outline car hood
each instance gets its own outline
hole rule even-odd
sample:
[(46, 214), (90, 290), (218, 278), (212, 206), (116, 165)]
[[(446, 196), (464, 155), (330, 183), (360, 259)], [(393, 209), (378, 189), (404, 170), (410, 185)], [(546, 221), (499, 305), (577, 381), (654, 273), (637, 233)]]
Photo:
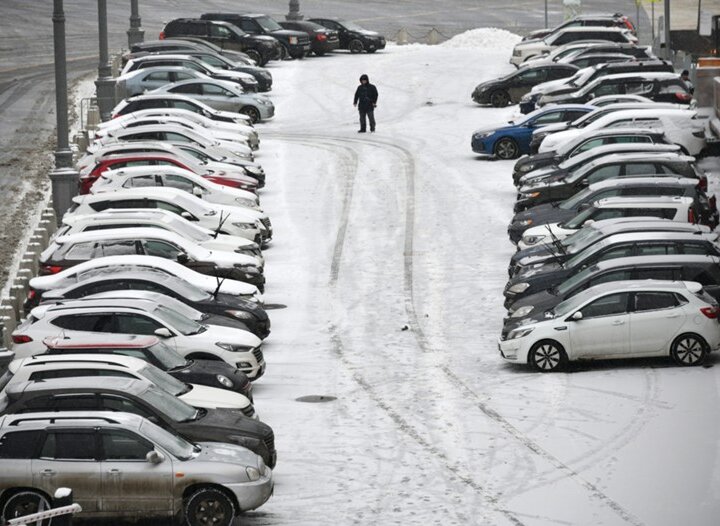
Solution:
[(513, 219), (513, 223), (529, 219), (532, 219), (534, 225), (545, 224), (553, 222), (560, 222), (573, 217), (578, 214), (576, 210), (566, 210), (550, 203), (545, 203), (518, 213)]
[(517, 311), (520, 307), (529, 306), (533, 306), (533, 310), (530, 314), (535, 315), (540, 312), (544, 312), (554, 307), (562, 301), (562, 298), (553, 294), (546, 290), (525, 296), (519, 299), (512, 304), (513, 311)]
[(190, 461), (201, 462), (219, 462), (238, 465), (243, 467), (254, 467), (258, 466), (258, 455), (244, 447), (237, 445), (225, 443), (205, 442), (199, 442), (198, 444), (201, 448), (201, 452)]
[(576, 129), (569, 129), (564, 131), (558, 132), (547, 137), (540, 146), (544, 153), (549, 153), (550, 150), (555, 150), (559, 146), (573, 139), (582, 133), (582, 130)]
[(259, 320), (264, 321), (269, 319), (266, 311), (255, 303), (227, 294), (220, 292), (217, 296), (217, 303), (220, 303), (226, 306), (230, 309), (234, 309), (245, 310), (253, 313)]
[[(207, 261), (209, 263), (213, 263), (221, 268), (232, 268), (236, 265), (247, 265), (256, 266), (258, 261), (252, 256), (219, 250), (212, 251)], [(229, 222), (232, 218), (228, 220)]]
[(521, 177), (519, 181), (521, 186), (531, 186), (537, 183), (543, 182), (550, 179), (561, 178), (561, 179), (566, 177), (568, 173), (566, 170), (558, 169), (555, 164), (554, 169), (552, 167), (546, 171), (543, 169), (534, 170)]
[(191, 390), (181, 395), (180, 398), (187, 403), (195, 407), (210, 408), (218, 408), (241, 409), (250, 406), (250, 402), (245, 396), (229, 390), (195, 384), (191, 384)]
[(486, 81), (481, 83), (476, 86), (474, 91), (477, 93), (486, 91), (492, 88), (501, 86), (503, 83), (498, 79), (494, 79), (496, 80), (492, 80)]
[(497, 124), (485, 126), (475, 130), (472, 135), (474, 135), (495, 132), (500, 132), (514, 129), (518, 126), (516, 124), (504, 123), (495, 123)]
[(253, 436), (261, 439), (271, 433), (270, 426), (246, 416), (236, 410), (219, 408), (220, 409), (208, 409), (206, 413), (195, 421), (179, 423), (178, 429), (184, 434), (195, 440), (214, 440), (228, 442), (230, 436)]
[(241, 80), (251, 83), (257, 81), (251, 74), (235, 70), (218, 70), (214, 75), (221, 78), (227, 78)]
[(512, 282), (522, 282), (528, 279), (535, 281), (551, 280), (554, 283), (558, 283), (565, 279), (565, 278), (570, 271), (562, 266), (554, 260), (550, 260), (550, 261), (532, 266), (526, 267), (518, 274), (513, 278)]
[(189, 340), (196, 343), (196, 345), (206, 345), (213, 346), (218, 342), (251, 347), (256, 347), (261, 344), (261, 340), (253, 334), (244, 330), (216, 325), (206, 325), (207, 329), (203, 332), (197, 334), (186, 336)]
[(559, 186), (565, 183), (564, 175), (549, 175), (544, 177), (538, 177), (527, 180), (525, 185), (522, 186), (519, 190), (520, 193), (529, 193), (539, 189), (555, 186)]

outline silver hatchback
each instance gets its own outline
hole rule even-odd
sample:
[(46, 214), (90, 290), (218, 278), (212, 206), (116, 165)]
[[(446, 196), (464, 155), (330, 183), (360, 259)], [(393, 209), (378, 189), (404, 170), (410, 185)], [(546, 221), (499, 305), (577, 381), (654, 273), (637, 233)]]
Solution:
[(191, 443), (137, 415), (113, 412), (54, 412), (3, 416), (0, 420), (0, 499), (1, 522), (49, 507), (50, 496), (60, 487), (70, 487), (74, 493), (74, 500), (83, 508), (79, 518), (127, 518), (182, 517), (183, 523), (192, 526), (206, 525), (229, 526), (239, 513), (259, 507), (269, 499), (273, 490), (272, 472), (259, 456), (240, 446), (218, 443)]

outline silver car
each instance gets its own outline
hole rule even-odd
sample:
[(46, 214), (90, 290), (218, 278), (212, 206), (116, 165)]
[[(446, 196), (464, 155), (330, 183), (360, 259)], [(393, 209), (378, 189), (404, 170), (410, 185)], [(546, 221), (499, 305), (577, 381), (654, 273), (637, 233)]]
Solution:
[(274, 117), (274, 105), (268, 97), (254, 93), (247, 93), (235, 83), (227, 81), (214, 79), (189, 79), (160, 87), (151, 93), (156, 94), (168, 93), (184, 95), (198, 100), (215, 109), (220, 110), (240, 113), (249, 116), (253, 124)]
[(183, 516), (189, 526), (207, 525), (230, 526), (239, 513), (258, 508), (271, 497), (273, 489), (272, 472), (258, 455), (241, 446), (221, 443), (191, 443), (137, 415), (119, 412), (74, 412), (9, 415), (0, 418), (0, 455), (3, 467), (0, 471), (0, 522), (48, 508), (51, 495), (60, 487), (72, 487), (75, 501), (83, 508), (79, 518), (138, 518)]
[(116, 78), (116, 95), (118, 100), (144, 93), (175, 82), (192, 79), (206, 79), (210, 77), (201, 72), (180, 66), (158, 66), (131, 71)]

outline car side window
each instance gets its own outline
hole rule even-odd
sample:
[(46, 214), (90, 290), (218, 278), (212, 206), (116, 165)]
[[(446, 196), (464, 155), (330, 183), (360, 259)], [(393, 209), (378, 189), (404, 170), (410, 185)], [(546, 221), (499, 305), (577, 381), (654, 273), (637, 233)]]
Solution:
[(167, 202), (163, 201), (150, 201), (150, 203), (156, 205), (152, 207), (170, 211), (176, 214), (181, 215), (184, 210), (179, 207)]
[(123, 461), (145, 461), (148, 453), (154, 450), (153, 444), (131, 432), (120, 430), (102, 430), (101, 435), (104, 460)]
[(537, 118), (534, 122), (535, 125), (541, 125), (560, 122), (563, 118), (564, 112), (562, 111), (553, 111), (555, 112), (550, 112), (543, 115)]
[(176, 259), (178, 254), (183, 250), (172, 244), (167, 242), (156, 240), (144, 240), (142, 243), (144, 254), (154, 256), (161, 257), (167, 259)]
[[(588, 202), (592, 202), (598, 200), (621, 195), (623, 189), (610, 189), (598, 192), (589, 199)], [(643, 195), (645, 194), (640, 194)]]
[(182, 176), (174, 175), (165, 175), (163, 178), (164, 186), (180, 189), (187, 192), (193, 192), (193, 183), (188, 179)]
[(608, 179), (613, 178), (619, 177), (621, 169), (621, 165), (607, 165), (599, 168), (586, 176), (586, 181), (591, 184)]
[(125, 200), (120, 200), (108, 201), (106, 208), (115, 209), (128, 209), (143, 208), (147, 208), (147, 201), (143, 199), (129, 199)]
[(202, 89), (200, 84), (194, 83), (192, 84), (186, 84), (178, 86), (168, 89), (168, 91), (173, 93), (194, 94), (202, 94)]
[(662, 128), (662, 124), (660, 119), (655, 118), (646, 117), (642, 118), (637, 118), (633, 120), (633, 126), (639, 128), (644, 128), (648, 129), (657, 128)]
[(595, 97), (607, 95), (612, 95), (620, 93), (620, 85), (615, 83), (606, 83), (598, 86), (594, 89), (594, 93)]
[(96, 242), (88, 242), (84, 243), (78, 243), (72, 246), (67, 252), (64, 257), (65, 260), (88, 260), (92, 258), (95, 250)]
[(153, 175), (143, 175), (145, 176), (140, 176), (129, 178), (123, 185), (124, 188), (150, 187), (157, 186)]
[(136, 133), (125, 136), (125, 140), (132, 141), (150, 141), (161, 140), (161, 132), (144, 132), (140, 133)]
[[(251, 20), (245, 19), (244, 19), (240, 21), (240, 28), (246, 32), (250, 33), (254, 33), (257, 32), (257, 28), (255, 22)], [(234, 24), (237, 25), (239, 24)]]
[(674, 293), (668, 292), (638, 292), (634, 294), (634, 312), (650, 311), (673, 308), (678, 306), (678, 301)]
[(651, 216), (666, 219), (670, 219), (674, 218), (676, 214), (676, 210), (673, 208), (630, 208), (624, 210), (623, 217), (640, 217)]
[(653, 142), (649, 136), (643, 135), (637, 136), (621, 136), (609, 138), (604, 144), (613, 144), (636, 143), (649, 143)]
[(109, 332), (111, 324), (111, 320), (110, 316), (103, 314), (74, 314), (57, 317), (49, 323), (53, 325), (68, 330), (96, 332)]
[(128, 288), (125, 282), (119, 281), (109, 281), (103, 282), (93, 283), (89, 285), (76, 288), (70, 293), (70, 297), (74, 297), (77, 298), (109, 291), (120, 290), (125, 290)]
[(580, 145), (573, 151), (571, 156), (574, 156), (578, 154), (583, 152), (588, 151), (596, 147), (606, 144), (604, 138), (598, 138), (596, 139), (592, 139), (587, 141)]
[(189, 73), (183, 72), (173, 72), (172, 76), (174, 77), (171, 81), (176, 82), (196, 78), (195, 76)]
[(546, 76), (546, 71), (539, 69), (535, 69), (519, 73), (516, 77), (516, 81), (527, 82), (535, 82), (543, 80)]
[(607, 272), (588, 281), (584, 288), (587, 288), (599, 284), (614, 281), (622, 281), (630, 279), (631, 273), (629, 270), (619, 270), (617, 271)]
[(655, 173), (655, 165), (652, 163), (628, 163), (624, 165), (625, 171), (625, 175), (629, 176), (636, 175), (652, 174)]
[(168, 83), (171, 81), (169, 72), (152, 72), (144, 77), (144, 80), (149, 81), (160, 81)]
[(205, 83), (201, 85), (203, 95), (221, 96), (226, 97), (234, 97), (234, 94), (228, 90), (220, 86), (215, 85), (213, 84)]
[(648, 255), (658, 255), (677, 254), (678, 252), (677, 247), (675, 243), (661, 242), (655, 243), (643, 243), (638, 245), (637, 250), (637, 255), (641, 256)]
[(96, 369), (58, 369), (60, 370), (37, 371), (33, 372), (29, 378), (32, 381), (39, 381), (51, 379), (85, 377), (96, 377), (100, 376), (119, 377), (132, 379), (136, 379), (136, 377), (128, 373), (120, 371)]
[(31, 431), (15, 431), (5, 433), (0, 439), (0, 459), (29, 459), (34, 457), (36, 452), (38, 443), (44, 433), (38, 430)]
[(153, 335), (156, 329), (164, 328), (163, 326), (154, 320), (146, 316), (139, 314), (117, 314), (116, 319), (117, 333), (126, 334), (149, 335)]
[(570, 69), (557, 67), (549, 69), (548, 74), (548, 79), (560, 79), (565, 78), (571, 75)]
[(635, 119), (629, 118), (625, 119), (620, 119), (616, 121), (611, 123), (607, 126), (605, 127), (610, 128), (617, 128), (633, 126), (635, 125), (634, 120)]
[(96, 433), (92, 430), (78, 430), (66, 431), (54, 431), (48, 432), (40, 453), (40, 458), (59, 460), (95, 460), (97, 456), (96, 445)]
[(608, 295), (600, 298), (594, 301), (580, 309), (584, 319), (594, 318), (608, 316), (619, 315), (627, 312), (628, 297), (628, 293), (624, 292)]
[(137, 249), (135, 240), (119, 240), (117, 241), (109, 241), (102, 243), (102, 253), (104, 256), (129, 255), (137, 254)]
[(141, 406), (134, 401), (123, 397), (110, 395), (100, 395), (100, 410), (126, 412), (142, 416), (146, 418), (153, 416), (149, 413)]
[(191, 142), (189, 138), (188, 138), (184, 135), (178, 133), (172, 132), (164, 132), (165, 140), (169, 141), (180, 142)]
[(212, 24), (210, 26), (210, 35), (214, 37), (223, 38), (230, 38), (231, 34), (230, 30), (226, 27)]
[(663, 280), (673, 280), (677, 279), (675, 275), (676, 273), (673, 269), (663, 268), (647, 268), (643, 269), (637, 269), (635, 279), (642, 280), (650, 279)]
[(169, 108), (170, 107), (179, 109), (183, 109), (197, 113), (201, 113), (201, 109), (197, 106), (187, 101), (173, 100), (174, 101), (168, 101)]
[(601, 254), (599, 259), (603, 260), (603, 261), (616, 258), (623, 257), (627, 257), (631, 255), (633, 248), (631, 244), (626, 244), (628, 245), (617, 246), (610, 249)]
[(688, 281), (694, 281), (699, 283), (704, 286), (715, 285), (720, 285), (720, 281), (717, 275), (714, 275), (706, 269), (700, 268), (685, 267), (683, 270), (684, 279)]
[(620, 209), (598, 209), (589, 219), (596, 221), (621, 217), (624, 215), (624, 210)]
[(711, 249), (707, 244), (699, 243), (684, 243), (681, 247), (682, 253), (686, 254), (703, 255), (714, 255), (718, 253)]

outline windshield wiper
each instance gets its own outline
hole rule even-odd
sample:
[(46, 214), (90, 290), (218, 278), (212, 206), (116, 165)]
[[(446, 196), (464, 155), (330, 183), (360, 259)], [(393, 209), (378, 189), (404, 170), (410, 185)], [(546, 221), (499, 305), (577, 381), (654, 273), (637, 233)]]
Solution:
[(221, 230), (224, 224), (230, 216), (229, 212), (223, 219), (223, 211), (221, 210), (220, 214), (219, 223), (216, 229), (215, 230), (213, 236), (216, 240)]
[(567, 252), (562, 244), (562, 243), (557, 237), (549, 226), (545, 227), (547, 228), (551, 237), (553, 243), (557, 249), (559, 251), (565, 256), (567, 256)]

